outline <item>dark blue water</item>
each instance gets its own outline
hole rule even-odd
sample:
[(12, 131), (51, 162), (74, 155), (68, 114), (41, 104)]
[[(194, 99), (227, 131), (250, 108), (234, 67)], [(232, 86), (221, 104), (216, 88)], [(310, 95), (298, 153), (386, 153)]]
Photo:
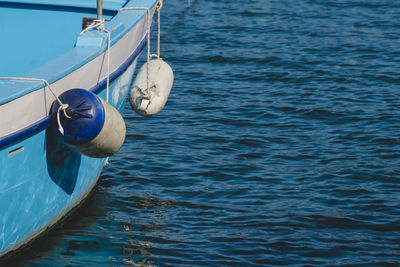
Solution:
[(175, 70), (175, 84), (165, 110), (154, 118), (144, 118), (136, 115), (127, 104), (124, 113), (127, 124), (127, 140), (120, 152), (111, 158), (92, 197), (76, 217), (54, 232), (34, 249), (24, 255), (21, 263), (30, 266), (85, 266), (94, 265), (117, 266), (243, 266), (288, 265), (400, 265), (400, 4), (391, 0), (290, 0), (249, 0), (239, 1), (217, 0), (166, 0), (162, 15), (162, 56)]

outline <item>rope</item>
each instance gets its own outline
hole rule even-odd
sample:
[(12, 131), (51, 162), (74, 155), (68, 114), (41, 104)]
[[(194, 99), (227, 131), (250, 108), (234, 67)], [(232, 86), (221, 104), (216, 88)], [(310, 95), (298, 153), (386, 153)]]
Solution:
[(47, 80), (38, 78), (15, 77), (0, 77), (0, 80), (14, 80), (33, 81), (39, 81), (44, 83), (46, 88), (47, 87), (48, 87), (51, 93), (52, 93), (56, 100), (60, 105), (59, 109), (57, 111), (57, 121), (60, 133), (63, 135), (64, 135), (64, 131), (62, 125), (61, 126), (60, 114), (61, 110), (63, 112), (65, 117), (69, 119), (71, 118), (66, 111), (69, 106), (68, 104), (63, 104), (59, 98), (55, 93), (51, 87)]
[(121, 8), (118, 12), (124, 11), (137, 10), (146, 10), (147, 12), (147, 55), (147, 62), (146, 71), (147, 87), (146, 91), (145, 98), (148, 98), (149, 79), (149, 63), (151, 58), (150, 51), (150, 23), (151, 25), (150, 16), (150, 9), (146, 7), (123, 7), (125, 8)]
[(144, 99), (150, 99), (149, 88), (150, 90), (149, 77), (149, 64), (152, 57), (157, 57), (157, 59), (160, 59), (160, 11), (162, 7), (163, 3), (163, 0), (159, 0), (157, 4), (156, 11), (157, 9), (158, 15), (158, 24), (157, 51), (157, 55), (154, 55), (150, 53), (150, 34), (151, 18), (150, 9), (147, 7), (128, 7), (120, 8), (118, 12), (124, 11), (135, 10), (146, 10), (147, 14), (147, 56), (146, 75), (146, 79), (147, 85), (146, 92), (142, 92), (144, 95)]
[(103, 19), (101, 20), (94, 20), (93, 23), (83, 30), (80, 34), (82, 34), (86, 32), (91, 29), (95, 28), (101, 31), (102, 31), (106, 32), (108, 36), (107, 45), (107, 52), (106, 50), (107, 56), (107, 68), (106, 87), (106, 101), (108, 104), (109, 100), (110, 91), (109, 87), (110, 83), (110, 70), (111, 44), (111, 32), (104, 27), (104, 24), (105, 20)]
[(157, 40), (157, 59), (160, 59), (160, 27), (161, 23), (160, 18), (160, 12), (162, 8), (163, 4), (163, 0), (159, 0), (159, 1), (156, 8), (157, 12), (157, 19), (158, 17), (157, 26), (158, 24), (157, 33), (158, 33)]
[[(62, 111), (67, 119), (71, 118), (66, 111), (69, 106), (67, 104), (63, 104), (51, 87), (47, 80), (38, 78), (11, 77), (0, 77), (0, 80), (15, 80), (36, 81), (40, 81), (44, 83), (48, 87), (50, 91), (56, 99), (60, 106), (57, 111), (57, 121), (59, 130), (62, 135), (64, 135), (64, 130), (61, 123), (60, 113)], [(102, 20), (96, 20), (89, 26), (80, 33), (81, 34), (91, 29), (96, 28), (100, 30), (104, 31), (108, 34), (107, 51), (107, 92), (106, 101), (109, 102), (109, 87), (110, 65), (110, 40), (111, 34), (108, 30), (104, 28), (104, 19)]]

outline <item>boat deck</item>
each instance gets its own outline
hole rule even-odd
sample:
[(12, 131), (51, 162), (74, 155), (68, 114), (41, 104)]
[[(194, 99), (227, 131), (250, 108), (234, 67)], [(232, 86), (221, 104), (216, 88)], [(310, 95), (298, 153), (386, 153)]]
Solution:
[[(49, 1), (37, 0), (30, 0), (23, 3), (15, 1), (0, 1), (0, 10), (1, 18), (0, 31), (3, 36), (8, 36), (0, 43), (0, 57), (3, 61), (0, 65), (0, 76), (22, 76), (27, 73), (73, 48), (82, 29), (82, 24), (83, 18), (87, 17), (96, 18), (96, 1), (59, 1), (49, 4)], [(104, 10), (104, 17), (107, 19), (111, 18), (126, 1), (105, 1), (105, 6), (109, 8)], [(71, 4), (78, 4), (79, 8), (70, 8)]]

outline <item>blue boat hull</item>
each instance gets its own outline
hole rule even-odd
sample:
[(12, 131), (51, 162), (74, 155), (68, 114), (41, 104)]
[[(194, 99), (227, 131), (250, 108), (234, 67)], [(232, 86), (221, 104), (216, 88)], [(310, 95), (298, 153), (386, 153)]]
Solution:
[[(56, 136), (54, 127), (51, 123), (48, 127), (26, 139), (0, 151), (0, 175), (1, 179), (0, 192), (1, 222), (0, 249), (4, 254), (20, 246), (28, 240), (32, 239), (50, 227), (86, 198), (95, 185), (107, 159), (91, 158), (76, 152), (67, 146)], [(111, 85), (111, 92), (120, 91), (128, 91), (123, 87), (129, 87), (136, 64), (135, 60), (125, 72), (120, 75)], [(126, 94), (117, 104), (116, 108), (122, 110), (126, 98)], [(105, 89), (98, 94), (105, 98)], [(128, 81), (123, 83), (120, 81)]]
[[(0, 147), (0, 258), (23, 246), (46, 231), (81, 203), (88, 195), (95, 185), (107, 160), (87, 157), (64, 144), (56, 134), (57, 128), (51, 121), (49, 114), (51, 103), (55, 100), (43, 82), (26, 81), (22, 82), (7, 81), (0, 84)], [(95, 30), (79, 35), (74, 48), (36, 68), (21, 76), (40, 78), (47, 81), (58, 95), (70, 89), (81, 88), (91, 91), (104, 99), (110, 98), (109, 103), (119, 111), (123, 109), (133, 79), (137, 58), (146, 44), (148, 28), (145, 10), (128, 11), (115, 13), (116, 8), (112, 6), (115, 17), (104, 25), (111, 32), (110, 68), (106, 67), (105, 60), (108, 55), (107, 33)], [(124, 1), (110, 1), (128, 6), (147, 6), (153, 16), (157, 0)], [(35, 8), (37, 4), (43, 5), (47, 0), (28, 0), (28, 4)], [(70, 5), (70, 1), (61, 1), (60, 5), (65, 3)], [(110, 83), (109, 90), (107, 90), (107, 76)], [(53, 6), (45, 11), (57, 9)], [(6, 4), (8, 9), (9, 2), (19, 2), (10, 0)], [(68, 7), (67, 14), (72, 7)], [(9, 90), (8, 94), (3, 90)]]

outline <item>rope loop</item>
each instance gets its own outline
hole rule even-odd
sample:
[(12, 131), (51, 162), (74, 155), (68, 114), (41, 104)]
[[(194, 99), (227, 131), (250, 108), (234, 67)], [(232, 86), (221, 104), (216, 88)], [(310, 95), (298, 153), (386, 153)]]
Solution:
[(40, 81), (44, 83), (46, 88), (47, 86), (53, 95), (60, 106), (57, 111), (57, 121), (60, 133), (63, 135), (65, 133), (61, 124), (60, 113), (62, 111), (64, 115), (67, 119), (71, 119), (71, 116), (68, 115), (67, 110), (69, 106), (68, 104), (63, 104), (62, 102), (51, 87), (47, 80), (38, 78), (15, 77), (0, 77), (0, 80), (14, 80), (33, 81)]
[(64, 135), (64, 130), (62, 126), (61, 121), (60, 115), (61, 111), (62, 111), (64, 115), (67, 119), (71, 119), (71, 118), (66, 111), (69, 106), (68, 104), (64, 104), (60, 105), (57, 111), (57, 120), (58, 128), (61, 134)]
[[(153, 57), (159, 59), (160, 59), (160, 12), (163, 5), (163, 0), (159, 0), (156, 6), (157, 15), (158, 19), (157, 24), (158, 28), (157, 29), (157, 54), (151, 54), (150, 51), (150, 35), (151, 17), (151, 13), (149, 8), (147, 7), (125, 7), (121, 8), (118, 12), (132, 10), (145, 10), (147, 13), (147, 64), (146, 68), (147, 82), (147, 87), (146, 91), (147, 92), (148, 92), (150, 88), (149, 79), (149, 67), (150, 61)], [(146, 96), (150, 96), (146, 93), (145, 95)]]
[(163, 5), (163, 0), (159, 0), (157, 4), (156, 10), (159, 11), (162, 9)]
[(0, 80), (14, 80), (31, 81), (39, 81), (44, 83), (46, 88), (47, 87), (48, 87), (50, 91), (53, 95), (57, 101), (60, 105), (64, 105), (63, 104), (54, 91), (51, 87), (47, 80), (38, 78), (34, 78), (20, 77), (0, 77)]
[(161, 21), (160, 17), (161, 9), (163, 5), (163, 0), (159, 0), (159, 1), (156, 8), (157, 14), (157, 47), (157, 59), (160, 59), (160, 29)]
[(111, 32), (105, 28), (104, 24), (105, 20), (106, 19), (103, 19), (99, 20), (94, 20), (92, 24), (82, 31), (81, 32), (80, 34), (82, 34), (88, 31), (88, 30), (96, 28), (97, 30), (106, 32), (108, 36), (107, 43), (107, 52), (106, 50), (107, 56), (107, 68), (106, 87), (106, 101), (108, 104), (109, 100), (110, 91), (109, 87), (110, 81), (110, 70), (111, 44)]

